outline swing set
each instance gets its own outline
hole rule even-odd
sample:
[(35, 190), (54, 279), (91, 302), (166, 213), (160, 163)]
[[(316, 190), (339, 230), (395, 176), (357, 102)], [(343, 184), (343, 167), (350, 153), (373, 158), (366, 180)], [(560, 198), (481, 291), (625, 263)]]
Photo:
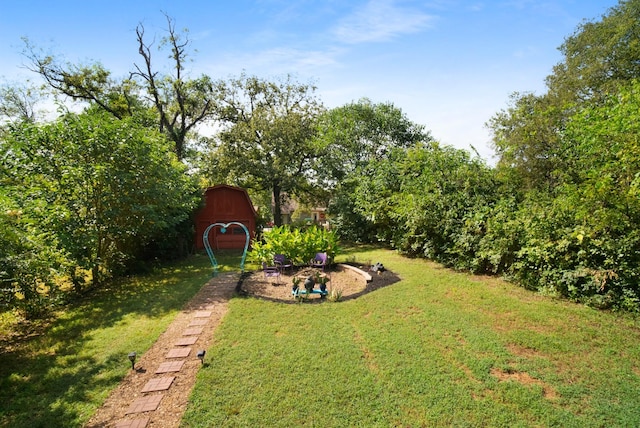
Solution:
[(209, 241), (209, 232), (216, 227), (220, 227), (220, 233), (225, 234), (229, 230), (229, 226), (240, 226), (244, 230), (246, 238), (240, 265), (241, 272), (244, 273), (244, 267), (250, 239), (250, 233), (245, 225), (237, 221), (233, 221), (225, 224), (221, 223), (213, 223), (206, 228), (203, 234), (203, 242), (206, 250), (214, 270), (212, 276), (215, 277), (218, 272), (218, 264)]

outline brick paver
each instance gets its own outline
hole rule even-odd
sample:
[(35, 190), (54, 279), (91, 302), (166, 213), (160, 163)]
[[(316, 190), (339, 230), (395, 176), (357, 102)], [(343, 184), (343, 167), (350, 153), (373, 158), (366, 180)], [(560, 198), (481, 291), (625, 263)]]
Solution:
[(178, 340), (173, 344), (176, 346), (187, 346), (192, 345), (196, 343), (198, 339), (198, 336), (188, 336)]
[[(131, 373), (118, 389), (113, 392), (105, 405), (94, 416), (86, 428), (114, 427), (119, 428), (145, 428), (149, 426), (171, 428), (179, 426), (181, 416), (186, 404), (177, 405), (168, 413), (161, 407), (159, 411), (160, 402), (165, 398), (165, 402), (176, 403), (176, 394), (186, 394), (195, 381), (195, 368), (201, 365), (185, 365), (186, 360), (171, 360), (175, 358), (187, 358), (191, 353), (191, 344), (200, 343), (200, 349), (207, 349), (211, 340), (210, 330), (218, 324), (220, 319), (219, 305), (226, 305), (238, 280), (236, 274), (220, 276), (203, 287), (197, 295), (197, 308), (186, 309), (169, 327), (167, 331), (174, 330), (174, 336), (182, 330), (182, 337), (172, 339), (173, 344), (163, 343), (160, 339), (142, 358), (140, 364), (144, 364), (144, 356), (155, 355), (155, 361), (166, 359), (154, 370), (138, 370)], [(109, 402), (121, 403), (124, 397), (130, 397), (133, 402), (129, 407), (108, 405)], [(162, 373), (176, 373), (176, 376), (154, 376)], [(208, 334), (202, 334), (206, 327)], [(138, 413), (149, 412), (145, 416)], [(183, 321), (182, 316), (190, 318)], [(130, 388), (134, 384), (138, 385), (134, 388)]]
[(167, 377), (155, 378), (146, 383), (142, 390), (143, 393), (150, 392), (168, 390), (176, 376), (169, 376)]
[(173, 348), (166, 354), (166, 358), (183, 358), (187, 357), (190, 353), (191, 352), (191, 348)]
[(203, 329), (203, 327), (192, 327), (184, 330), (183, 335), (184, 336), (194, 335), (198, 335), (202, 333)]
[(211, 316), (212, 315), (212, 311), (199, 311), (194, 314), (194, 318), (207, 318)]
[(138, 399), (133, 402), (125, 413), (125, 414), (140, 413), (144, 412), (153, 411), (157, 409), (163, 396), (161, 395), (148, 395), (150, 396), (145, 396)]
[(115, 428), (145, 428), (150, 420), (149, 416), (144, 418), (140, 418), (128, 420), (123, 420), (116, 423)]
[(170, 362), (161, 363), (155, 373), (158, 374), (173, 372), (179, 372), (184, 364), (184, 361), (174, 361)]

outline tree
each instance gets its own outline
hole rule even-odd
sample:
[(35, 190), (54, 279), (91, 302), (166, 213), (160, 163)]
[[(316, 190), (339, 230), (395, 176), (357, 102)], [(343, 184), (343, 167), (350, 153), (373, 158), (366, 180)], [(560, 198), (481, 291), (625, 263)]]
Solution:
[(173, 63), (174, 76), (159, 76), (157, 72), (153, 69), (151, 44), (144, 41), (144, 27), (140, 23), (136, 29), (139, 52), (144, 61), (144, 67), (136, 66), (136, 71), (131, 75), (142, 79), (146, 92), (157, 112), (159, 130), (167, 135), (168, 139), (175, 143), (175, 152), (179, 159), (185, 158), (187, 138), (191, 132), (195, 131), (197, 126), (212, 118), (216, 110), (213, 94), (213, 82), (210, 77), (203, 75), (197, 79), (187, 80), (185, 74), (185, 63), (187, 59), (187, 51), (190, 41), (186, 36), (182, 36), (176, 32), (174, 21), (166, 15), (168, 36), (162, 40), (161, 46), (169, 46)]
[(547, 79), (547, 85), (551, 94), (565, 101), (577, 102), (592, 101), (598, 102), (609, 93), (615, 92), (618, 85), (640, 77), (640, 6), (640, 0), (620, 0), (618, 5), (610, 9), (600, 20), (587, 21), (578, 26), (577, 30), (565, 40), (560, 49), (564, 60), (555, 66), (552, 73)]
[(83, 101), (98, 106), (105, 111), (119, 119), (133, 115), (136, 103), (136, 91), (135, 82), (119, 81), (111, 77), (111, 73), (100, 63), (86, 64), (63, 64), (53, 55), (44, 53), (31, 43), (28, 39), (24, 38), (25, 47), (23, 54), (31, 63), (26, 68), (40, 75), (56, 95), (61, 94), (70, 98), (75, 101)]
[(548, 94), (540, 96), (530, 93), (514, 93), (511, 97), (510, 106), (494, 115), (487, 123), (493, 134), (493, 146), (500, 157), (497, 167), (502, 170), (511, 170), (516, 173), (511, 175), (512, 181), (518, 181), (518, 186), (521, 190), (540, 189), (550, 189), (557, 184), (556, 173), (561, 168), (563, 161), (563, 154), (559, 146), (559, 142), (568, 111), (561, 106)]
[(158, 49), (168, 47), (173, 65), (173, 75), (161, 75), (154, 67), (152, 52), (154, 42), (145, 41), (145, 27), (140, 23), (136, 29), (138, 51), (144, 61), (142, 66), (134, 65), (135, 69), (127, 79), (113, 79), (111, 73), (99, 63), (85, 65), (61, 64), (53, 55), (45, 55), (40, 52), (26, 40), (25, 56), (31, 61), (30, 69), (39, 74), (52, 89), (75, 100), (85, 101), (100, 108), (118, 119), (134, 116), (147, 117), (149, 108), (154, 110), (154, 119), (157, 127), (174, 145), (173, 150), (180, 160), (187, 155), (187, 142), (189, 137), (199, 126), (212, 118), (216, 108), (213, 97), (213, 81), (206, 74), (193, 80), (187, 77), (185, 66), (188, 56), (187, 49), (191, 42), (185, 33), (180, 35), (176, 30), (174, 19), (165, 14), (167, 21), (167, 36), (162, 39)]
[(239, 78), (219, 82), (217, 89), (219, 95), (221, 130), (211, 141), (213, 145), (205, 158), (203, 168), (205, 175), (217, 175), (244, 187), (248, 187), (258, 191), (270, 191), (274, 205), (274, 221), (277, 226), (282, 223), (281, 210), (282, 204), (287, 197), (304, 195), (313, 192), (313, 180), (312, 161), (317, 155), (312, 143), (316, 130), (316, 119), (324, 107), (314, 93), (315, 86), (295, 82), (291, 76), (275, 81), (270, 81), (242, 74)]
[(558, 184), (558, 174), (567, 174), (566, 156), (571, 156), (560, 143), (567, 122), (579, 108), (585, 105), (596, 105), (605, 101), (609, 94), (614, 94), (633, 79), (640, 77), (640, 0), (623, 0), (598, 21), (589, 21), (582, 24), (560, 47), (563, 59), (546, 79), (547, 92), (541, 95), (527, 94), (514, 94), (509, 108), (498, 113), (487, 123), (493, 134), (493, 144), (500, 157), (499, 166), (515, 170), (516, 175), (511, 177), (521, 180), (525, 189), (549, 190)]
[(337, 183), (346, 177), (352, 174), (372, 160), (384, 158), (395, 148), (408, 148), (418, 142), (428, 142), (432, 140), (429, 132), (425, 131), (424, 126), (416, 124), (409, 120), (400, 108), (395, 107), (392, 103), (373, 103), (368, 99), (364, 98), (356, 102), (350, 103), (327, 111), (320, 117), (318, 134), (315, 142), (318, 150), (323, 155), (316, 158), (317, 163), (316, 170), (324, 173), (325, 185), (329, 186)]
[(94, 285), (100, 284), (103, 278), (125, 272), (146, 246), (163, 236), (169, 236), (182, 221), (187, 220), (198, 199), (193, 181), (184, 173), (185, 167), (168, 149), (168, 145), (162, 135), (140, 126), (131, 118), (116, 119), (97, 108), (80, 115), (70, 113), (51, 123), (45, 124), (26, 123), (12, 127), (6, 135), (2, 161), (3, 181), (6, 193), (25, 217), (33, 220), (39, 229), (53, 235), (51, 245), (57, 245), (73, 261), (67, 273), (77, 288), (82, 286), (86, 270), (91, 272)]
[(12, 122), (35, 122), (38, 116), (37, 105), (43, 98), (41, 91), (33, 87), (28, 84), (21, 84), (5, 85), (0, 87), (0, 124), (3, 117), (5, 121)]
[(409, 120), (402, 110), (391, 103), (380, 103), (376, 104), (365, 98), (327, 111), (320, 117), (317, 136), (314, 141), (315, 149), (320, 155), (315, 158), (313, 168), (318, 174), (318, 183), (331, 194), (329, 209), (333, 224), (342, 238), (354, 241), (372, 241), (376, 239), (376, 231), (366, 212), (355, 210), (357, 194), (356, 189), (366, 192), (360, 185), (362, 181), (367, 182), (376, 171), (370, 166), (385, 162), (397, 149), (406, 149), (418, 143), (430, 144), (433, 140), (424, 127)]

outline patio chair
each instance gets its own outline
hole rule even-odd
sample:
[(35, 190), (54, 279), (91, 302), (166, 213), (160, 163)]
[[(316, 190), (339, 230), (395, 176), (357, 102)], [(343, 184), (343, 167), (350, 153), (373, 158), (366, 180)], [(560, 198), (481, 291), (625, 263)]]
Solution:
[(328, 258), (327, 253), (316, 253), (315, 257), (311, 260), (310, 259), (309, 266), (312, 267), (319, 268), (321, 267), (323, 271), (324, 271)]
[(286, 269), (292, 269), (293, 265), (291, 261), (284, 256), (286, 255), (280, 254), (276, 254), (274, 257), (274, 264), (279, 268), (281, 273), (284, 273)]
[(280, 283), (279, 282), (280, 274), (280, 269), (276, 266), (268, 266), (266, 262), (262, 262), (263, 273), (265, 278), (276, 278), (276, 282)]

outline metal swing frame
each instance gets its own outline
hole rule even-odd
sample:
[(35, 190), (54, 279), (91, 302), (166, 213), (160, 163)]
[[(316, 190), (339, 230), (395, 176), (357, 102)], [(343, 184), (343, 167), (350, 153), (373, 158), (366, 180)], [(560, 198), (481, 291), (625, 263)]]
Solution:
[(245, 233), (246, 237), (243, 254), (241, 259), (240, 268), (242, 273), (244, 273), (244, 267), (250, 239), (250, 235), (248, 229), (243, 223), (235, 221), (227, 223), (214, 223), (209, 225), (205, 230), (203, 234), (203, 242), (206, 250), (214, 270), (213, 273), (214, 278), (218, 272), (218, 264), (209, 241), (209, 232), (215, 227), (220, 227), (220, 231), (223, 235), (231, 225), (241, 226)]

